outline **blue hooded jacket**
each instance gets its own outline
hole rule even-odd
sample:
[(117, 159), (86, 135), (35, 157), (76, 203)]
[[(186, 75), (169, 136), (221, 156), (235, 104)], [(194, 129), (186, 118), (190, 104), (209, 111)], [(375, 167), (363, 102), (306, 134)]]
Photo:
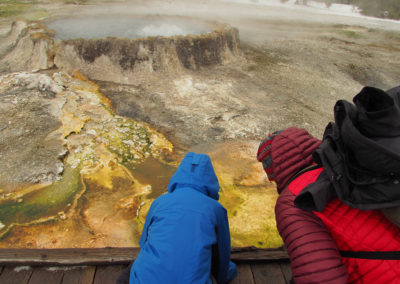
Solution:
[(218, 283), (226, 283), (236, 275), (236, 265), (230, 261), (230, 238), (229, 227), (226, 210), (218, 201), (219, 184), (210, 159), (208, 155), (189, 152), (185, 157), (170, 181), (168, 188), (168, 193), (157, 198), (152, 204), (147, 216), (139, 243), (141, 247), (140, 252), (131, 269), (130, 278), (130, 283), (137, 284), (187, 284), (191, 283), (208, 284), (212, 283), (210, 276), (211, 272)]

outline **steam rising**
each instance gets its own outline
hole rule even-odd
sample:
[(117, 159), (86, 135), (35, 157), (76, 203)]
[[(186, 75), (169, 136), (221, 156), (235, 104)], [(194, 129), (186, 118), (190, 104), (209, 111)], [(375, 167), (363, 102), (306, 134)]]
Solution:
[(54, 29), (58, 39), (64, 40), (80, 38), (91, 39), (97, 38), (118, 37), (132, 39), (153, 36), (163, 36), (186, 35), (190, 34), (197, 35), (203, 34), (211, 31), (213, 28), (204, 22), (198, 21), (186, 20), (182, 18), (148, 17), (124, 16), (117, 16), (97, 17), (86, 17), (61, 19), (48, 23), (49, 28)]
[(163, 24), (165, 23), (158, 25), (157, 24), (153, 24), (147, 25), (141, 29), (138, 33), (141, 37), (156, 36), (165, 36), (182, 35), (186, 35), (191, 33), (194, 34), (199, 34), (196, 32), (191, 32), (185, 31), (180, 27), (177, 26), (173, 24)]
[[(358, 9), (351, 5), (345, 5), (333, 3), (329, 8), (325, 4), (309, 0), (306, 5), (295, 5), (295, 0), (288, 0), (285, 4), (278, 0), (204, 0), (200, 1), (188, 0), (172, 0), (168, 1), (152, 0), (141, 1), (135, 0), (128, 0), (123, 3), (96, 5), (80, 9), (81, 17), (75, 14), (74, 18), (67, 18), (56, 20), (48, 24), (52, 28), (57, 31), (56, 37), (63, 40), (78, 38), (105, 38), (110, 36), (127, 38), (131, 39), (152, 36), (164, 36), (193, 34), (197, 35), (215, 30), (208, 25), (209, 21), (215, 21), (238, 28), (242, 40), (259, 43), (264, 41), (285, 38), (303, 29), (302, 23), (318, 23), (322, 25), (331, 24), (357, 25), (372, 28), (400, 31), (400, 21), (373, 18), (360, 15)], [(272, 24), (274, 28), (263, 29), (263, 33), (267, 34), (267, 38), (261, 39), (258, 30), (262, 29), (259, 25), (259, 21)], [(282, 34), (281, 27), (285, 24), (291, 25), (292, 29)]]

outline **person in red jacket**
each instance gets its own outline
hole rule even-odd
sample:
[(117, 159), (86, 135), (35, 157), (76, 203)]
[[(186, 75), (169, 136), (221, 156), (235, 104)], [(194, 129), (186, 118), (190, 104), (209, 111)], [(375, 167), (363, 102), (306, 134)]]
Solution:
[(262, 163), (270, 181), (275, 181), (280, 195), (276, 204), (275, 211), (278, 230), (284, 242), (290, 258), (293, 278), (295, 283), (347, 283), (347, 272), (333, 238), (328, 231), (324, 224), (315, 214), (300, 209), (294, 206), (295, 194), (288, 189), (287, 185), (291, 184), (291, 178), (304, 169), (312, 165), (313, 161), (312, 156), (313, 151), (322, 143), (313, 137), (304, 129), (291, 127), (283, 131), (277, 131), (267, 137), (260, 145), (256, 158)]
[[(381, 90), (365, 87), (355, 99), (356, 107), (348, 105), (341, 109), (341, 102), (335, 106), (337, 128), (327, 127), (323, 143), (309, 134), (306, 130), (292, 127), (282, 131), (275, 132), (262, 141), (257, 152), (257, 159), (261, 162), (269, 179), (276, 182), (279, 195), (275, 209), (277, 227), (290, 257), (293, 279), (297, 283), (400, 283), (400, 229), (387, 219), (380, 209), (398, 206), (400, 159), (400, 110), (399, 105), (400, 87), (390, 96)], [(380, 166), (373, 171), (367, 171), (370, 160), (374, 162), (369, 168)], [(375, 136), (367, 134), (370, 127), (375, 128), (373, 132)], [(367, 157), (365, 153), (375, 154)], [(350, 120), (346, 122), (347, 114)], [(358, 165), (363, 160), (362, 167)], [(346, 151), (340, 152), (343, 147)]]

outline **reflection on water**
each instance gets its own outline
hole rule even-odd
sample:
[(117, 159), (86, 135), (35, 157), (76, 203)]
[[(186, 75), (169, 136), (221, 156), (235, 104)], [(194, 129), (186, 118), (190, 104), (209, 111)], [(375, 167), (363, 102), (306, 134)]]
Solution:
[(142, 184), (146, 184), (151, 185), (151, 193), (146, 197), (155, 199), (156, 198), (167, 191), (168, 184), (170, 179), (176, 170), (177, 168), (173, 166), (163, 163), (156, 159), (152, 158), (148, 158), (142, 163), (137, 165), (131, 169), (133, 176)]

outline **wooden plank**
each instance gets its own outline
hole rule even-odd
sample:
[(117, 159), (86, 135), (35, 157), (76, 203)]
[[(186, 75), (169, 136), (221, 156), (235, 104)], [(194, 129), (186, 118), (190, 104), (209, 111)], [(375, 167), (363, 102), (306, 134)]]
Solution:
[(290, 262), (283, 262), (279, 264), (284, 277), (287, 284), (289, 284), (291, 279), (292, 279), (292, 273), (291, 269)]
[[(0, 249), (0, 265), (79, 265), (92, 265), (115, 264), (129, 264), (136, 258), (140, 250), (138, 247), (120, 248), (115, 248), (108, 247), (104, 248), (76, 248), (54, 249)], [(231, 255), (231, 259), (234, 261), (272, 260), (288, 260), (288, 256), (286, 251), (282, 249), (261, 249), (253, 247), (245, 247), (241, 248), (232, 248)]]
[(118, 278), (126, 267), (128, 266), (126, 265), (110, 265), (108, 266), (97, 266), (97, 267), (93, 284), (115, 284)]
[(16, 264), (31, 265), (87, 265), (118, 264), (127, 264), (137, 257), (140, 248), (113, 248), (108, 247), (104, 248), (77, 248), (55, 249), (0, 249), (0, 265), (12, 265)]
[(254, 284), (253, 274), (251, 268), (250, 264), (237, 264), (237, 268), (238, 274), (229, 284)]
[(254, 247), (243, 247), (239, 248), (231, 248), (231, 259), (234, 261), (250, 261), (271, 260), (288, 260), (288, 255), (286, 250), (282, 248), (268, 249), (262, 249)]
[(286, 284), (285, 279), (278, 263), (252, 263), (251, 266), (254, 278), (256, 284), (266, 284), (264, 283), (273, 284)]
[(47, 283), (56, 284), (60, 284), (62, 280), (64, 272), (63, 269), (58, 268), (50, 269), (47, 267), (34, 267), (33, 272), (28, 284), (40, 284)]
[(2, 272), (0, 276), (0, 283), (3, 284), (13, 284), (17, 283), (20, 284), (24, 284), (28, 283), (33, 271), (33, 269), (29, 267), (5, 267)]
[(96, 269), (96, 267), (94, 266), (85, 266), (83, 267), (73, 267), (64, 271), (64, 276), (62, 280), (62, 284), (91, 284), (93, 281)]

